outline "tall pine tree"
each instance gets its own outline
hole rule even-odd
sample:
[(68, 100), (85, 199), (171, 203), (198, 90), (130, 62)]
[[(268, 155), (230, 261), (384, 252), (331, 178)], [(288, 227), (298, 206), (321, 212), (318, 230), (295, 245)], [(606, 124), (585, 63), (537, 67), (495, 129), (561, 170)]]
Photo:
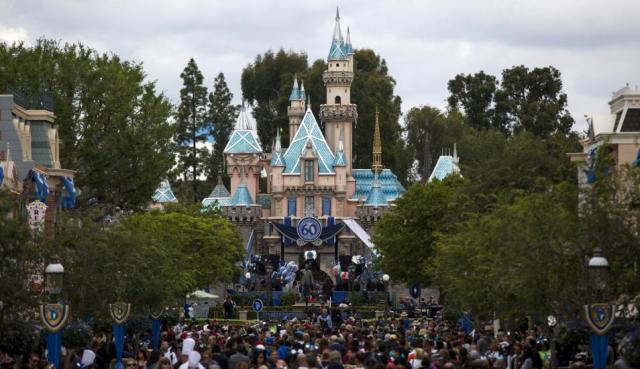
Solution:
[(227, 84), (223, 73), (219, 73), (214, 82), (214, 92), (209, 94), (209, 120), (212, 124), (211, 134), (215, 140), (214, 149), (208, 164), (208, 179), (213, 180), (217, 176), (221, 169), (224, 158), (223, 151), (227, 144), (231, 133), (233, 129), (235, 119), (238, 112), (238, 106), (232, 104), (233, 95), (230, 91)]
[(207, 135), (211, 129), (211, 123), (207, 118), (207, 89), (203, 84), (203, 75), (192, 57), (181, 74), (183, 81), (183, 87), (180, 92), (181, 101), (176, 115), (176, 142), (178, 146), (178, 158), (177, 175), (181, 176), (185, 184), (190, 182), (192, 186), (184, 186), (185, 190), (184, 198), (193, 198), (194, 202), (199, 202), (198, 185), (199, 177), (204, 171), (204, 161), (209, 155), (208, 150), (197, 144), (206, 142)]

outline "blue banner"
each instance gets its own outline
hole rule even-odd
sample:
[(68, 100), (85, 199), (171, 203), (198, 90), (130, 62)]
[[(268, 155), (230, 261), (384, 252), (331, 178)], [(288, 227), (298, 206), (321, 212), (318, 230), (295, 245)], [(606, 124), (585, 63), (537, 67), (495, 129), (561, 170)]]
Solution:
[(591, 338), (591, 345), (593, 360), (593, 365), (594, 369), (606, 369), (608, 346), (608, 334), (601, 335), (595, 334), (597, 333), (592, 333)]
[(56, 333), (47, 333), (47, 349), (48, 355), (47, 359), (49, 363), (54, 365), (56, 369), (60, 369), (61, 349), (61, 341), (62, 335), (61, 331)]
[(123, 369), (124, 367), (122, 361), (123, 352), (124, 346), (124, 325), (120, 324), (113, 324), (113, 333), (115, 341), (116, 361), (114, 369)]
[(152, 331), (152, 346), (153, 350), (158, 350), (159, 346), (160, 338), (160, 333), (161, 323), (159, 319), (152, 319), (152, 323), (151, 327)]

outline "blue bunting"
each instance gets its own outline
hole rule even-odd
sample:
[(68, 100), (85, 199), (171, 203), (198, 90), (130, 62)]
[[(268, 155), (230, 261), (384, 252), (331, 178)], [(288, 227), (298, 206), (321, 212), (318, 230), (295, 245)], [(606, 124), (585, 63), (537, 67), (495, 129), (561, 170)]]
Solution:
[(1, 187), (3, 182), (4, 176), (4, 171), (2, 167), (0, 167), (0, 185)]
[(49, 332), (47, 335), (47, 344), (48, 362), (54, 365), (56, 369), (60, 369), (61, 349), (61, 343), (62, 333), (60, 332), (53, 333)]
[(608, 335), (599, 335), (595, 333), (592, 333), (591, 338), (591, 345), (593, 361), (593, 369), (605, 369), (606, 367), (608, 347)]
[(46, 176), (40, 173), (33, 171), (32, 174), (32, 181), (35, 182), (35, 194), (37, 198), (41, 201), (46, 203), (49, 193), (49, 187)]
[(116, 361), (114, 369), (124, 369), (122, 361), (124, 345), (124, 325), (120, 324), (113, 324), (113, 333), (115, 341)]
[(65, 177), (61, 180), (63, 180), (63, 184), (67, 194), (62, 200), (63, 208), (68, 209), (75, 207), (76, 200), (76, 196), (77, 196), (73, 179), (69, 177)]

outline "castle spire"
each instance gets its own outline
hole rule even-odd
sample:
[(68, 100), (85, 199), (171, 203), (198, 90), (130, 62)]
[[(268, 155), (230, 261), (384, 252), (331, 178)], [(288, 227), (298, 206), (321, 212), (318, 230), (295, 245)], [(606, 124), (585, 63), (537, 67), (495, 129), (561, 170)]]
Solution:
[(353, 48), (351, 43), (350, 30), (348, 26), (347, 29), (347, 33), (346, 38), (345, 49), (348, 55), (354, 54), (353, 53)]
[(376, 113), (374, 133), (373, 152), (373, 160), (372, 169), (375, 175), (378, 171), (382, 170), (381, 156), (382, 152), (380, 132), (379, 117), (379, 112), (376, 107)]
[(339, 9), (337, 7), (336, 9), (336, 15), (334, 28), (333, 37), (333, 41), (342, 42), (344, 41), (341, 30), (340, 23)]
[(280, 129), (278, 128), (276, 137), (275, 142), (274, 152), (280, 152), (281, 150), (281, 144), (280, 133)]

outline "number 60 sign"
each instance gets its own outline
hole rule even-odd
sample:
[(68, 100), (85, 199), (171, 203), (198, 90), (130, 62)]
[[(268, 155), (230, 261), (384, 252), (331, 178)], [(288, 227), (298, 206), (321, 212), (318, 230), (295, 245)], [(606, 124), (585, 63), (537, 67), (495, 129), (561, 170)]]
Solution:
[(311, 217), (305, 217), (298, 222), (297, 229), (298, 236), (303, 240), (309, 242), (314, 241), (319, 238), (322, 231), (322, 226), (318, 219)]

